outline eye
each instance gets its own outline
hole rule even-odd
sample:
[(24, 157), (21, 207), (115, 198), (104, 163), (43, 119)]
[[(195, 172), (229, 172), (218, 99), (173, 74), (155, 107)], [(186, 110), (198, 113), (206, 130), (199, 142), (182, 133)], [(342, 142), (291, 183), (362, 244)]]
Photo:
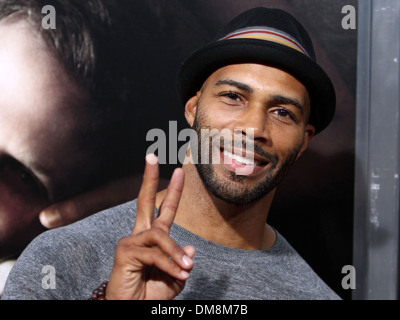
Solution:
[(282, 109), (278, 109), (273, 112), (273, 113), (277, 115), (278, 117), (287, 119), (294, 120), (294, 118), (293, 114), (289, 111), (285, 109), (281, 108)]
[(236, 93), (230, 92), (226, 94), (226, 98), (227, 97), (232, 100), (240, 100), (240, 98)]
[(243, 101), (242, 97), (237, 93), (231, 91), (229, 92), (224, 92), (219, 95), (224, 98), (229, 103), (233, 103), (237, 104), (238, 103), (242, 103)]
[(286, 117), (290, 116), (289, 112), (287, 110), (283, 109), (278, 109), (280, 110), (275, 111), (276, 114), (282, 117)]
[(46, 189), (37, 177), (21, 164), (19, 162), (10, 160), (6, 162), (6, 167), (7, 167), (14, 172), (14, 177), (20, 181), (28, 188), (32, 190), (35, 190), (40, 194), (45, 197), (47, 197), (47, 193)]
[(30, 185), (34, 185), (36, 183), (35, 179), (31, 176), (29, 172), (28, 172), (22, 168), (18, 168), (17, 170), (21, 180), (22, 181), (26, 184)]

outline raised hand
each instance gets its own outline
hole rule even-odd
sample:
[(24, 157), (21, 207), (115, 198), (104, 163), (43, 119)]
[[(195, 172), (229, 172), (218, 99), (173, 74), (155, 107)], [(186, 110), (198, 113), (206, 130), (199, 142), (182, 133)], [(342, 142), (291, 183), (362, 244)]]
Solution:
[(159, 173), (157, 159), (153, 154), (146, 156), (146, 165), (142, 184), (137, 201), (137, 212), (135, 224), (131, 235), (120, 240), (117, 245), (113, 267), (106, 292), (106, 300), (114, 299), (133, 300), (143, 299), (150, 300), (157, 300), (172, 299), (182, 291), (186, 281), (193, 266), (194, 248), (190, 246), (181, 249), (169, 236), (170, 228), (174, 220), (183, 188), (184, 174), (182, 169), (176, 169), (171, 178), (166, 195), (160, 208), (158, 217), (154, 216)]

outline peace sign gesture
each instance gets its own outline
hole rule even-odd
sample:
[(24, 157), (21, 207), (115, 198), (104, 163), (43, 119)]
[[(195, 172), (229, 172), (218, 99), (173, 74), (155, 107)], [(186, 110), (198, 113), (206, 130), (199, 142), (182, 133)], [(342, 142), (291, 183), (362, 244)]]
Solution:
[(137, 212), (135, 224), (131, 235), (120, 240), (117, 245), (113, 267), (106, 292), (106, 299), (141, 300), (139, 299), (154, 300), (172, 299), (182, 291), (186, 281), (193, 266), (194, 248), (190, 246), (181, 249), (169, 236), (170, 228), (174, 220), (183, 188), (184, 174), (182, 169), (176, 169), (171, 178), (166, 195), (162, 203), (158, 217), (154, 217), (159, 171), (157, 159), (152, 153), (146, 156), (146, 165), (142, 184), (137, 201)]

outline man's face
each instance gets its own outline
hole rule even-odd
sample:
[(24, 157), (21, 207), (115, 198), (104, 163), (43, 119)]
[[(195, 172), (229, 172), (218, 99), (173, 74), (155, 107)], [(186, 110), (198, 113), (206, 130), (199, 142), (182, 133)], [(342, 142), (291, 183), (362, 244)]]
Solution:
[(39, 212), (50, 203), (62, 198), (72, 189), (77, 191), (90, 170), (85, 164), (89, 163), (90, 151), (83, 149), (79, 143), (89, 122), (89, 116), (82, 112), (84, 96), (60, 66), (39, 35), (34, 33), (31, 26), (26, 21), (10, 22), (4, 19), (0, 24), (0, 261), (19, 248), (23, 248), (25, 244), (42, 231), (38, 217)]
[[(229, 203), (240, 204), (247, 204), (256, 201), (275, 189), (302, 151), (303, 152), (314, 133), (314, 128), (306, 123), (310, 110), (310, 102), (307, 90), (300, 82), (290, 75), (278, 69), (256, 64), (239, 64), (225, 67), (218, 70), (209, 77), (202, 89), (191, 102), (196, 105), (192, 112), (196, 114), (193, 123), (193, 128), (198, 132), (199, 142), (199, 153), (203, 152), (209, 146), (210, 164), (202, 164), (200, 160), (196, 167), (201, 178), (210, 192), (215, 196)], [(211, 133), (214, 128), (220, 132), (227, 129), (232, 133), (231, 141), (240, 141), (234, 144), (226, 143), (212, 143), (218, 140), (211, 135), (202, 139), (200, 129), (208, 129)], [(211, 156), (219, 153), (220, 163), (212, 163)], [(240, 172), (250, 172), (250, 174), (240, 174)], [(230, 150), (225, 150), (228, 144)]]

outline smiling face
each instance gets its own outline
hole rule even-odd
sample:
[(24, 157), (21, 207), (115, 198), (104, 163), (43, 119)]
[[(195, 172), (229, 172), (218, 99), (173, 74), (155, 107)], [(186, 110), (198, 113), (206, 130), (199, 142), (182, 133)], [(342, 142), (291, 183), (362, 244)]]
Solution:
[(10, 22), (5, 19), (0, 22), (0, 253), (0, 260), (22, 248), (35, 236), (43, 230), (38, 219), (39, 212), (50, 203), (57, 201), (74, 192), (78, 192), (93, 174), (97, 167), (93, 152), (81, 141), (88, 137), (87, 128), (91, 120), (89, 112), (85, 112), (85, 100), (84, 95), (63, 69), (40, 36), (32, 31), (32, 26), (24, 20)]
[[(199, 175), (209, 191), (215, 196), (229, 203), (240, 204), (246, 204), (256, 201), (275, 189), (295, 161), (306, 148), (315, 131), (313, 126), (309, 125), (307, 121), (310, 111), (310, 101), (307, 90), (300, 82), (290, 75), (278, 69), (258, 64), (238, 64), (224, 67), (213, 73), (207, 80), (196, 96), (189, 100), (186, 106), (186, 116), (188, 121), (199, 134), (199, 152), (205, 149), (204, 145), (210, 145), (210, 155), (219, 153), (220, 157), (219, 163), (195, 164)], [(232, 134), (231, 140), (237, 140), (239, 134), (241, 142), (235, 145), (234, 152), (227, 150), (222, 143), (212, 143), (213, 136), (205, 137), (200, 135), (201, 129), (222, 131), (228, 129)], [(253, 151), (246, 150), (246, 145), (252, 145)], [(240, 174), (239, 168), (240, 170), (249, 174)]]

